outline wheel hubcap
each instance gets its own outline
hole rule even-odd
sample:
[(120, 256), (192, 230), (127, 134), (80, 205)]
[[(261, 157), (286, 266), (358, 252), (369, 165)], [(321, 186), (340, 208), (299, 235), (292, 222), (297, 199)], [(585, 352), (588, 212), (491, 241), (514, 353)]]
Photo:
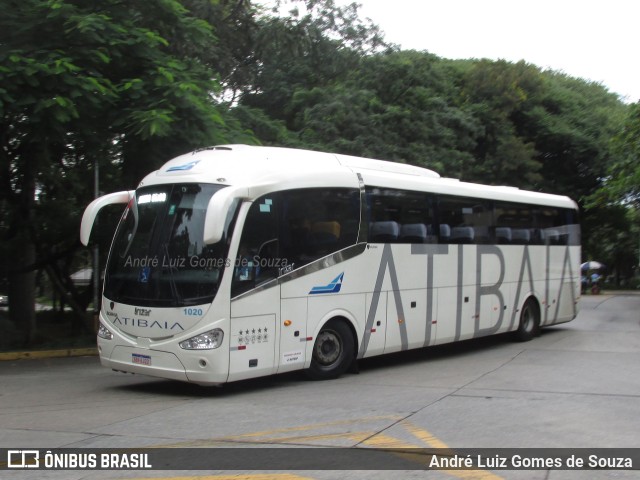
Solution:
[(326, 366), (335, 363), (340, 356), (342, 349), (340, 338), (334, 331), (324, 331), (319, 334), (316, 342), (315, 355), (317, 361), (321, 364)]

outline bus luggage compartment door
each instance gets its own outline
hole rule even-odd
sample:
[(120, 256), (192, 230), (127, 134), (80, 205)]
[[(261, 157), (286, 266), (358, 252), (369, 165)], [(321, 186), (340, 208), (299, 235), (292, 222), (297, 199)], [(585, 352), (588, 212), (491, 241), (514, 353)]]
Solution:
[(277, 373), (285, 372), (304, 368), (307, 337), (307, 297), (300, 298), (282, 299), (281, 309), (280, 338), (280, 344)]

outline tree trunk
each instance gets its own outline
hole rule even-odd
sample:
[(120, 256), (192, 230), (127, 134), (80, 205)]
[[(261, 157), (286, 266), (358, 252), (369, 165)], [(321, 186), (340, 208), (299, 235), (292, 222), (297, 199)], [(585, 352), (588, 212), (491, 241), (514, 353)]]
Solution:
[(25, 347), (34, 341), (36, 334), (35, 300), (36, 276), (36, 249), (34, 232), (37, 227), (33, 225), (36, 191), (36, 177), (47, 156), (46, 146), (44, 142), (26, 142), (19, 150), (18, 172), (16, 186), (17, 193), (12, 199), (15, 203), (15, 211), (10, 224), (8, 239), (9, 261), (11, 266), (9, 270), (9, 316), (22, 334)]
[(25, 266), (33, 265), (36, 259), (35, 246), (29, 235), (21, 235), (21, 241), (14, 241), (11, 249), (12, 253), (10, 258), (11, 266), (9, 273), (9, 315), (11, 320), (22, 334), (24, 346), (28, 346), (34, 341), (36, 333), (35, 300), (35, 284), (36, 270), (25, 271)]

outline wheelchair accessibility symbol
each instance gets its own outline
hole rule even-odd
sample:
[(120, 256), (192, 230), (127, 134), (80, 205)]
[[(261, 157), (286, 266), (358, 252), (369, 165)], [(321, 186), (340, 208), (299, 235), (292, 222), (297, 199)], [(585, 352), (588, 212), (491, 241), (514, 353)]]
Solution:
[(147, 283), (149, 282), (150, 272), (151, 271), (150, 267), (145, 267), (140, 270), (138, 281), (140, 283)]

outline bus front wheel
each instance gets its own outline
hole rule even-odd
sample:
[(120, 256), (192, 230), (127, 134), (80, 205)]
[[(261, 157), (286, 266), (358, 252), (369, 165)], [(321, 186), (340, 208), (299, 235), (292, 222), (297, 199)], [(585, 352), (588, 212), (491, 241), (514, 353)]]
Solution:
[(534, 298), (528, 298), (524, 304), (521, 310), (519, 325), (516, 333), (515, 331), (517, 340), (522, 341), (529, 341), (540, 333), (540, 309)]
[(349, 367), (354, 359), (354, 339), (352, 331), (345, 322), (337, 319), (333, 319), (326, 323), (320, 331), (314, 343), (311, 363), (307, 373), (312, 379), (321, 380), (336, 378), (346, 371)]

